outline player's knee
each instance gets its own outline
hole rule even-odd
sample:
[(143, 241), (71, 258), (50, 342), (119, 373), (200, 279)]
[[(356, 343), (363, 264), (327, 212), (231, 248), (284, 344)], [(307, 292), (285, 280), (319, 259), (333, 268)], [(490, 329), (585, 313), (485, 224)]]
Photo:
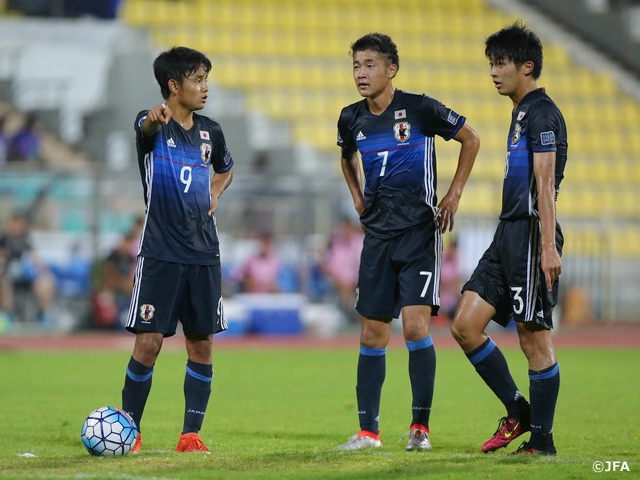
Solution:
[(405, 341), (418, 341), (428, 337), (430, 333), (428, 321), (424, 321), (420, 322), (408, 322), (403, 325), (403, 331)]
[(367, 348), (383, 348), (387, 346), (389, 339), (391, 325), (383, 322), (369, 321), (363, 322), (360, 340), (360, 345)]
[(454, 320), (451, 324), (450, 331), (454, 339), (461, 345), (465, 343), (465, 339), (467, 338), (466, 331), (465, 327), (461, 323)]
[(375, 332), (370, 332), (372, 331), (367, 332), (363, 331), (360, 338), (360, 345), (367, 348), (385, 348), (386, 344), (385, 338), (381, 335)]
[(521, 349), (528, 360), (530, 365), (552, 365), (555, 361), (555, 354), (550, 331), (543, 329), (531, 329), (526, 325), (522, 327), (518, 326), (519, 341)]
[(453, 337), (457, 342), (465, 351), (469, 348), (478, 344), (478, 342), (482, 342), (485, 335), (483, 328), (480, 328), (472, 322), (466, 321), (457, 314), (450, 326), (450, 330)]
[(136, 340), (134, 348), (134, 358), (145, 365), (152, 365), (158, 356), (162, 346), (163, 338), (162, 334), (139, 333), (136, 337)]
[(210, 362), (212, 357), (212, 350), (211, 335), (202, 336), (194, 335), (187, 335), (185, 339), (185, 343), (189, 359), (196, 362), (205, 364)]

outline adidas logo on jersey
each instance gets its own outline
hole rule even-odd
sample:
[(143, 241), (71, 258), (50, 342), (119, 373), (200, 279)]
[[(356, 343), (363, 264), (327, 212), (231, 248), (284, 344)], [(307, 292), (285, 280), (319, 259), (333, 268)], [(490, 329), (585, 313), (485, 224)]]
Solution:
[(176, 144), (172, 137), (167, 140), (167, 146), (171, 148), (176, 148)]
[(361, 141), (366, 139), (366, 136), (360, 131), (359, 131), (356, 137), (356, 141)]

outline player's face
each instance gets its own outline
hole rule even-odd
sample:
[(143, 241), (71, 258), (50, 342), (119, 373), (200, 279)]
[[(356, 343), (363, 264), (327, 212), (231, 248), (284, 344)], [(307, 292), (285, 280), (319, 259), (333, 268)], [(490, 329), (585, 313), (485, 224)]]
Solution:
[(393, 65), (389, 66), (381, 56), (376, 52), (369, 50), (353, 52), (353, 74), (357, 89), (363, 97), (375, 98), (387, 88), (393, 77)]
[(530, 80), (527, 74), (531, 68), (528, 63), (519, 67), (512, 61), (505, 59), (495, 59), (490, 61), (490, 74), (496, 89), (501, 95), (509, 96), (511, 99), (522, 97), (522, 91)]
[(207, 101), (208, 93), (207, 73), (201, 66), (199, 69), (183, 78), (182, 85), (178, 87), (178, 96), (182, 104), (188, 109), (193, 111), (202, 109)]

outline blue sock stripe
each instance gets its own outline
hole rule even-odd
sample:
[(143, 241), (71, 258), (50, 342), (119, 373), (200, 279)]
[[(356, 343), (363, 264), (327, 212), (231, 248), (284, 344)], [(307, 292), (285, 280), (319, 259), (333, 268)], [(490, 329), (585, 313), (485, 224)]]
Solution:
[(489, 339), (489, 341), (482, 350), (471, 357), (469, 357), (470, 362), (474, 365), (476, 365), (486, 358), (497, 346), (493, 341)]
[(211, 382), (213, 377), (208, 376), (199, 374), (194, 370), (188, 366), (187, 365), (186, 370), (187, 374), (196, 379), (201, 381), (210, 383)]
[(405, 342), (407, 347), (409, 351), (414, 351), (431, 347), (433, 346), (433, 341), (430, 335), (422, 340), (414, 341), (409, 341)]
[(362, 355), (376, 357), (380, 356), (384, 356), (386, 353), (387, 348), (371, 348), (360, 346), (360, 354)]
[(548, 369), (544, 370), (540, 372), (536, 372), (530, 371), (529, 376), (530, 380), (542, 380), (551, 378), (558, 374), (559, 370), (559, 364), (557, 363)]
[(152, 377), (153, 373), (153, 368), (148, 374), (144, 375), (140, 375), (134, 374), (127, 366), (126, 371), (126, 375), (133, 380), (137, 382), (144, 382), (148, 380)]

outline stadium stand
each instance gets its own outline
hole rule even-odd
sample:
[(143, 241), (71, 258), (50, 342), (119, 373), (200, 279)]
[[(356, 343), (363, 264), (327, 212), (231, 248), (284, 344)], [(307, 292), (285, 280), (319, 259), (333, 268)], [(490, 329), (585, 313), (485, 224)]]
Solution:
[[(290, 126), (293, 141), (311, 146), (328, 157), (337, 157), (335, 143), (336, 121), (341, 107), (358, 100), (350, 73), (349, 45), (358, 34), (344, 25), (364, 25), (366, 30), (390, 33), (401, 51), (401, 68), (394, 84), (401, 89), (430, 94), (467, 116), (482, 138), (482, 147), (459, 212), (459, 216), (490, 218), (498, 213), (500, 202), (500, 180), (504, 162), (505, 122), (510, 110), (509, 102), (495, 94), (488, 77), (488, 68), (482, 47), (485, 36), (519, 17), (511, 10), (501, 10), (484, 0), (419, 1), (357, 0), (349, 2), (330, 0), (194, 0), (171, 1), (127, 0), (119, 15), (128, 24), (147, 29), (160, 48), (184, 43), (204, 51), (214, 60), (213, 78), (222, 88), (241, 91), (249, 108)], [(570, 134), (570, 157), (558, 207), (568, 237), (606, 238), (602, 241), (570, 244), (566, 253), (592, 258), (637, 259), (640, 252), (639, 199), (640, 169), (636, 158), (640, 145), (640, 107), (637, 100), (622, 91), (609, 70), (579, 63), (562, 41), (545, 40), (545, 68), (539, 85), (546, 86), (565, 114)], [(444, 185), (455, 171), (455, 146), (439, 142), (439, 175)], [(606, 219), (612, 225), (603, 232), (601, 224), (590, 223), (594, 219)], [(339, 178), (338, 163), (332, 161), (335, 176)]]
[[(493, 194), (503, 166), (504, 144), (504, 119), (509, 110), (508, 102), (496, 95), (489, 81), (479, 81), (479, 74), (488, 69), (482, 50), (484, 36), (512, 21), (514, 17), (493, 9), (482, 0), (428, 1), (405, 1), (401, 4), (379, 0), (340, 2), (336, 0), (221, 0), (213, 2), (202, 0), (127, 0), (119, 14), (130, 25), (146, 28), (161, 48), (184, 43), (207, 52), (214, 61), (214, 79), (227, 89), (242, 89), (250, 108), (264, 112), (268, 117), (291, 124), (295, 141), (310, 144), (319, 151), (335, 153), (335, 125), (340, 108), (359, 99), (349, 72), (348, 46), (354, 39), (353, 29), (345, 29), (343, 25), (366, 25), (373, 30), (378, 28), (392, 35), (401, 51), (401, 66), (395, 85), (405, 90), (428, 93), (464, 113), (481, 136), (483, 143), (471, 183), (479, 201), (461, 203), (461, 213), (495, 215), (499, 206)], [(638, 216), (631, 204), (619, 209), (618, 197), (633, 198), (640, 179), (634, 158), (640, 147), (640, 130), (634, 127), (640, 120), (640, 106), (620, 91), (608, 72), (591, 71), (575, 62), (561, 44), (548, 44), (545, 51), (545, 68), (540, 84), (549, 86), (550, 93), (565, 113), (571, 137), (570, 153), (572, 157), (559, 209), (561, 214), (587, 218), (598, 212), (615, 212), (616, 216)], [(610, 195), (606, 190), (595, 210), (584, 208), (582, 181), (586, 175), (596, 189), (601, 181), (622, 195)], [(454, 160), (441, 163), (440, 174), (444, 181), (454, 175)], [(448, 157), (448, 147), (442, 145), (440, 158)]]
[[(227, 217), (220, 222), (233, 233), (240, 228), (249, 204), (258, 202), (274, 218), (276, 229), (295, 236), (303, 222), (307, 235), (324, 231), (312, 220), (307, 221), (307, 206), (324, 213), (323, 228), (331, 221), (333, 202), (324, 203), (328, 185), (343, 186), (336, 147), (336, 123), (341, 107), (359, 100), (350, 73), (349, 44), (363, 32), (378, 30), (390, 33), (400, 48), (401, 66), (395, 85), (402, 89), (430, 94), (467, 116), (482, 138), (482, 147), (458, 215), (473, 230), (496, 218), (499, 207), (509, 101), (494, 94), (482, 48), (485, 36), (520, 16), (512, 10), (497, 9), (498, 0), (233, 0), (122, 0), (118, 25), (78, 22), (65, 36), (57, 31), (43, 34), (58, 40), (88, 38), (83, 47), (96, 46), (101, 52), (90, 70), (92, 91), (104, 93), (101, 98), (77, 90), (76, 104), (83, 106), (82, 125), (96, 139), (97, 151), (104, 151), (104, 140), (95, 133), (120, 127), (129, 141), (131, 112), (116, 112), (113, 90), (129, 90), (129, 75), (148, 74), (154, 51), (181, 43), (207, 52), (215, 65), (210, 80), (216, 112), (230, 111), (238, 117), (221, 119), (234, 144), (233, 152), (239, 159), (237, 180), (227, 196)], [(568, 241), (566, 257), (584, 259), (597, 265), (587, 274), (567, 261), (566, 279), (596, 278), (597, 288), (606, 272), (617, 271), (617, 284), (636, 285), (640, 247), (640, 163), (636, 160), (640, 145), (640, 107), (637, 99), (621, 90), (618, 76), (591, 61), (584, 62), (563, 42), (542, 33), (545, 44), (545, 66), (541, 80), (566, 115), (570, 137), (569, 161), (558, 207)], [(91, 224), (86, 208), (92, 193), (93, 179), (81, 175), (57, 180), (52, 192), (62, 206), (49, 219), (65, 232), (87, 232)], [(123, 176), (104, 178), (103, 189), (110, 197), (100, 218), (100, 231), (117, 232), (137, 213), (126, 210), (133, 202), (123, 192), (138, 194), (137, 178)], [(0, 83), (12, 85), (15, 66), (29, 40), (43, 36), (39, 23), (25, 22), (0, 32)], [(255, 148), (247, 132), (266, 118), (269, 124), (286, 125), (280, 150), (265, 150), (272, 177), (250, 176)], [(299, 173), (286, 170), (321, 157), (320, 166), (332, 176), (328, 179), (309, 176), (316, 190), (302, 194), (281, 178)], [(152, 43), (136, 38), (138, 48), (146, 51), (137, 58), (112, 60), (117, 39), (126, 35), (124, 26), (147, 32)], [(51, 179), (46, 172), (27, 180), (2, 172), (0, 190), (12, 189), (14, 199), (37, 192), (37, 187)], [(438, 148), (440, 184), (445, 186), (455, 171), (455, 145), (439, 141)], [(51, 165), (67, 168), (76, 149), (60, 141), (51, 151)], [(146, 95), (157, 98), (157, 89), (152, 80), (119, 100), (131, 106)], [(56, 78), (44, 78), (38, 95), (47, 102)], [(105, 72), (105, 61), (111, 70), (120, 69), (128, 81), (116, 83)], [(28, 100), (9, 88), (14, 105), (29, 110)], [(626, 299), (627, 305), (638, 305), (635, 292)], [(268, 182), (272, 189), (269, 194), (260, 189)], [(60, 70), (44, 68), (35, 73)]]

